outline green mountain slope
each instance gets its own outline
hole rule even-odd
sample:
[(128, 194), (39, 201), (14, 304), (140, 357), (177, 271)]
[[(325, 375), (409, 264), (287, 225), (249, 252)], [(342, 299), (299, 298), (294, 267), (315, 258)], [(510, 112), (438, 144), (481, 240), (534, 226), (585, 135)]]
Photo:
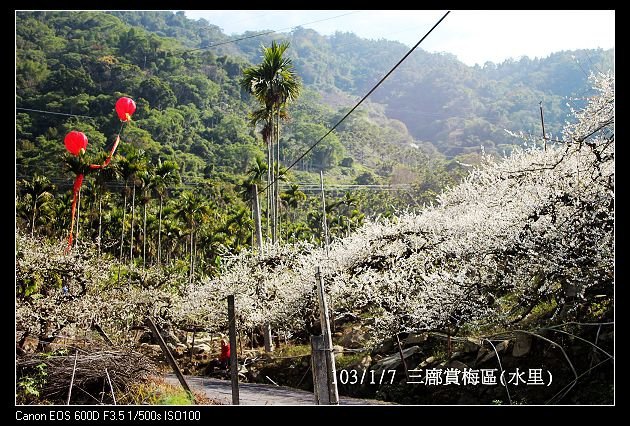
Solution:
[[(508, 150), (515, 142), (503, 129), (540, 133), (539, 102), (544, 103), (547, 131), (559, 133), (572, 108), (584, 104), (569, 98), (582, 98), (589, 95), (587, 73), (610, 70), (614, 68), (614, 50), (583, 50), (555, 53), (545, 58), (508, 60), (500, 64), (488, 62), (482, 67), (468, 67), (449, 54), (430, 54), (420, 48), (372, 95), (371, 101), (384, 104), (387, 117), (400, 120), (415, 139), (432, 144), (449, 157), (468, 152), (478, 152), (481, 145), (489, 152)], [(211, 50), (240, 56), (252, 62), (258, 61), (261, 43), (267, 45), (274, 39), (286, 39), (292, 43), (290, 53), (305, 84), (322, 93), (340, 92), (354, 96), (363, 96), (409, 49), (400, 43), (386, 40), (367, 40), (350, 33), (337, 33), (332, 36), (322, 36), (313, 30), (298, 28), (289, 33), (265, 35), (226, 44), (226, 36), (216, 34), (217, 27), (208, 22), (187, 20), (180, 16), (169, 21), (176, 23), (167, 33), (174, 36), (182, 33), (181, 42), (197, 47), (220, 44)], [(164, 18), (156, 12), (144, 12), (141, 19), (133, 12), (115, 13), (129, 23), (153, 30)], [(336, 96), (330, 96), (330, 105), (338, 107)], [(232, 38), (248, 37), (257, 33), (248, 32)], [(353, 104), (349, 102), (342, 105), (348, 108)]]
[[(249, 114), (257, 104), (238, 84), (246, 67), (260, 62), (261, 46), (285, 39), (292, 43), (288, 51), (304, 84), (301, 96), (288, 109), (289, 118), (281, 124), (281, 163), (285, 167), (295, 163), (282, 186), (282, 213), (286, 239), (321, 238), (321, 215), (316, 194), (320, 170), (324, 170), (331, 199), (327, 215), (333, 236), (346, 234), (366, 217), (389, 216), (401, 209), (420, 209), (446, 187), (458, 181), (469, 165), (478, 161), (482, 145), (486, 152), (501, 154), (521, 142), (503, 129), (539, 133), (539, 102), (543, 100), (547, 130), (557, 134), (569, 111), (568, 106), (589, 94), (584, 57), (592, 68), (603, 70), (611, 67), (614, 51), (561, 52), (548, 58), (469, 67), (447, 54), (432, 54), (418, 50), (357, 110), (303, 159), (295, 161), (346, 113), (408, 49), (402, 44), (385, 40), (369, 41), (345, 32), (326, 37), (302, 27), (287, 34), (270, 34), (234, 42), (209, 22), (188, 20), (181, 12), (17, 12), (16, 17), (16, 176), (19, 183), (16, 213), (24, 229), (37, 230), (39, 222), (48, 235), (57, 237), (67, 233), (70, 190), (74, 176), (62, 143), (69, 130), (83, 131), (90, 140), (85, 161), (98, 162), (112, 145), (121, 124), (112, 109), (119, 96), (132, 96), (138, 107), (131, 123), (125, 127), (119, 151), (108, 174), (87, 177), (85, 201), (91, 210), (78, 220), (88, 226), (93, 239), (102, 232), (112, 251), (122, 232), (138, 227), (138, 220), (128, 218), (134, 207), (134, 188), (147, 210), (147, 235), (161, 228), (160, 211), (173, 227), (170, 231), (174, 253), (188, 250), (182, 241), (193, 233), (181, 196), (193, 191), (211, 204), (212, 225), (202, 229), (212, 259), (219, 254), (221, 243), (234, 251), (252, 244), (247, 187), (253, 180), (264, 186), (257, 170), (265, 167), (265, 148), (259, 130), (249, 125)], [(54, 184), (54, 201), (45, 208), (29, 199), (28, 190), (40, 174)], [(183, 181), (155, 187), (150, 178), (166, 161), (171, 163)], [(130, 236), (141, 242), (139, 229)], [(168, 201), (163, 212), (157, 200)], [(154, 242), (148, 253), (160, 251)], [(102, 204), (104, 194), (112, 199)]]

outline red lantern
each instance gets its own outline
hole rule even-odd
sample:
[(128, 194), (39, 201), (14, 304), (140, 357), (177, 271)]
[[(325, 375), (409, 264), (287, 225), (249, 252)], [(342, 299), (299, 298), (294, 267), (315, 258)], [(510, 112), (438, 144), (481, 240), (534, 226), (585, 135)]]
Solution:
[(66, 148), (72, 155), (77, 156), (85, 152), (88, 143), (88, 139), (84, 133), (77, 131), (71, 131), (65, 136), (64, 143)]
[(121, 97), (116, 103), (115, 108), (117, 113), (120, 120), (124, 122), (129, 121), (136, 109), (136, 105), (134, 101), (130, 98), (126, 97)]

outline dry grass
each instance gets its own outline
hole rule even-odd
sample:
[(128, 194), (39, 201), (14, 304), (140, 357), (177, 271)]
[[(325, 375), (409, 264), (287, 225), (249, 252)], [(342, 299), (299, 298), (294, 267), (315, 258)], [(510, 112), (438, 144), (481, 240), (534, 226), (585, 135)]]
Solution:
[(166, 382), (162, 377), (156, 376), (151, 376), (147, 380), (133, 384), (126, 393), (119, 395), (119, 404), (147, 405), (193, 405), (193, 397), (195, 405), (222, 405), (218, 401), (210, 399), (200, 392), (194, 391), (192, 397), (178, 385), (174, 385)]

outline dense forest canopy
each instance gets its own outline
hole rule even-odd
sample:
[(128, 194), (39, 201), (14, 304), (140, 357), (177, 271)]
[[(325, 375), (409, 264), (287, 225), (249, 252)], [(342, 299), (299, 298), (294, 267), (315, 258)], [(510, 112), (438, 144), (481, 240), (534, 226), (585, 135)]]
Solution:
[[(419, 48), (373, 96), (370, 100), (384, 105), (387, 117), (403, 121), (415, 139), (431, 143), (449, 157), (468, 152), (478, 152), (481, 144), (488, 151), (507, 149), (516, 142), (503, 132), (504, 128), (539, 133), (538, 103), (542, 101), (547, 113), (547, 125), (552, 132), (559, 133), (569, 116), (568, 99), (588, 96), (587, 73), (613, 69), (614, 50), (583, 50), (556, 52), (545, 58), (531, 58), (509, 59), (500, 64), (488, 62), (481, 66), (469, 67), (458, 61), (453, 55), (445, 53), (429, 53)], [(289, 33), (265, 35), (218, 46), (212, 50), (256, 62), (261, 44), (269, 45), (277, 37), (291, 42), (290, 53), (305, 84), (323, 93), (338, 92), (336, 96), (346, 95), (363, 96), (409, 49), (399, 42), (384, 40), (365, 40), (351, 33), (339, 32), (331, 36), (323, 36), (313, 30), (298, 27)], [(217, 35), (218, 28), (202, 20), (184, 20), (182, 14), (179, 19), (169, 18), (166, 34), (181, 39), (191, 47), (199, 48), (226, 41), (227, 37)], [(154, 12), (115, 12), (126, 22), (154, 31), (165, 19)], [(340, 100), (328, 99), (329, 104), (336, 105)], [(245, 37), (257, 34), (246, 31)]]
[[(310, 29), (297, 28), (288, 33), (263, 35), (233, 42), (218, 27), (203, 20), (188, 20), (182, 12), (17, 12), (16, 17), (16, 160), (18, 225), (51, 236), (61, 236), (69, 224), (67, 214), (73, 171), (61, 143), (68, 130), (81, 130), (90, 139), (85, 161), (97, 161), (112, 146), (119, 124), (112, 110), (120, 95), (135, 98), (138, 108), (131, 124), (125, 128), (119, 153), (108, 172), (87, 177), (83, 200), (88, 212), (78, 220), (86, 226), (85, 237), (98, 237), (112, 252), (121, 234), (139, 226), (135, 211), (136, 195), (140, 199), (148, 235), (170, 226), (165, 236), (174, 253), (191, 249), (177, 243), (191, 233), (191, 216), (181, 212), (180, 197), (189, 194), (202, 197), (209, 210), (196, 233), (216, 241), (214, 245), (236, 250), (252, 245), (248, 187), (253, 182), (263, 187), (266, 150), (258, 129), (250, 125), (250, 113), (255, 107), (251, 96), (239, 85), (243, 70), (260, 60), (261, 48), (276, 40), (289, 42), (288, 54), (304, 87), (299, 98), (288, 107), (286, 120), (282, 120), (280, 164), (286, 168), (320, 137), (408, 50), (403, 44), (385, 40), (365, 40), (347, 32), (325, 37)], [(590, 50), (556, 53), (546, 58), (511, 60), (498, 64), (468, 67), (449, 54), (434, 54), (419, 50), (409, 57), (370, 99), (292, 168), (281, 183), (281, 237), (288, 241), (321, 238), (321, 221), (316, 194), (319, 170), (324, 170), (331, 200), (327, 213), (333, 235), (344, 236), (368, 217), (389, 216), (402, 209), (419, 209), (467, 173), (469, 164), (478, 164), (481, 153), (504, 155), (523, 142), (504, 130), (540, 134), (539, 101), (544, 107), (546, 132), (558, 135), (572, 108), (579, 108), (592, 92), (585, 76), (588, 71), (612, 69), (614, 51)], [(159, 244), (147, 240), (150, 263), (157, 261)], [(50, 196), (38, 204), (35, 178)], [(209, 249), (199, 257), (219, 258), (218, 249)], [(135, 232), (135, 244), (144, 243), (145, 233)], [(238, 223), (242, 232), (231, 233)]]

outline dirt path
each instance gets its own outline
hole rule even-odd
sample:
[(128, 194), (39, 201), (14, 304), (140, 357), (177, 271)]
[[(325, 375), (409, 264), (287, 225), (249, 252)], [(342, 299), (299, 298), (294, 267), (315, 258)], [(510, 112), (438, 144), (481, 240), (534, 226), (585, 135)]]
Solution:
[[(314, 405), (314, 395), (309, 392), (297, 389), (286, 387), (252, 383), (240, 383), (239, 387), (240, 405)], [(230, 381), (204, 377), (186, 376), (186, 379), (190, 387), (194, 390), (199, 391), (203, 390), (207, 397), (220, 402), (223, 404), (231, 405), (232, 398), (231, 393), (231, 385)], [(340, 399), (340, 405), (364, 405), (387, 404), (381, 401), (356, 399), (342, 396)], [(170, 374), (165, 377), (167, 382), (177, 385), (180, 384), (175, 376)]]

